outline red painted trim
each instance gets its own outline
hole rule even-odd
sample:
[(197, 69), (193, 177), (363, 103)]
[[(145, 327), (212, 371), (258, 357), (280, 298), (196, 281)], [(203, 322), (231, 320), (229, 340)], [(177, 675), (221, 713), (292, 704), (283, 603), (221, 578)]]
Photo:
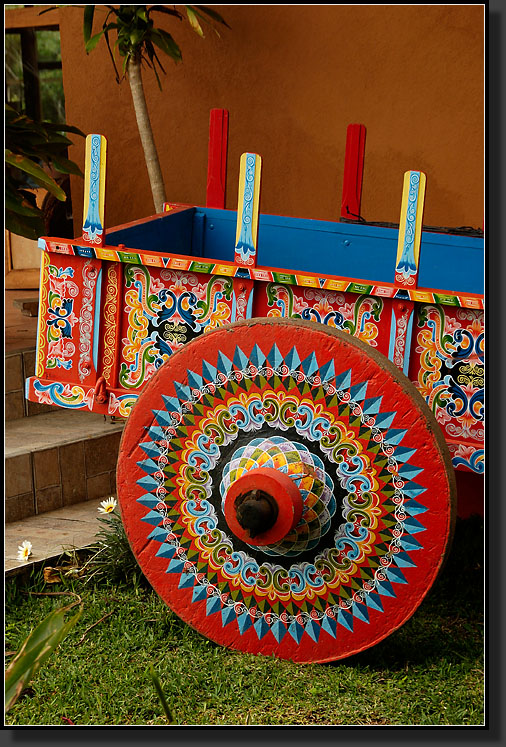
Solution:
[(349, 124), (347, 130), (347, 135), (345, 157), (341, 211), (341, 218), (345, 218), (351, 220), (358, 220), (360, 212), (364, 159), (366, 130), (365, 126), (361, 124)]
[(208, 169), (206, 195), (206, 207), (224, 209), (225, 203), (228, 136), (228, 126), (229, 114), (227, 110), (223, 109), (212, 109), (210, 113), (209, 141), (208, 152)]

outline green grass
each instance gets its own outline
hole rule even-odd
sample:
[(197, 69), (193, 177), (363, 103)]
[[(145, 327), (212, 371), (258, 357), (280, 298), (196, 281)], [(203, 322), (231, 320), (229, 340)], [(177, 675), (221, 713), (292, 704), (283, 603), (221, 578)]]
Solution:
[[(88, 585), (77, 579), (56, 584), (44, 584), (41, 569), (26, 580), (9, 580), (6, 590), (6, 650), (18, 650), (30, 630), (54, 608), (72, 600), (68, 597), (37, 596), (30, 592), (75, 591), (83, 598), (84, 610), (81, 619), (6, 716), (6, 725), (63, 725), (63, 717), (78, 725), (168, 725), (148, 668), (153, 664), (176, 725), (482, 725), (484, 720), (483, 693), (483, 524), (479, 517), (458, 521), (452, 552), (444, 570), (417, 612), (403, 627), (375, 647), (351, 658), (326, 665), (304, 665), (230, 651), (205, 639), (172, 613), (140, 576), (113, 582), (94, 579)], [(109, 612), (114, 613), (92, 627)]]

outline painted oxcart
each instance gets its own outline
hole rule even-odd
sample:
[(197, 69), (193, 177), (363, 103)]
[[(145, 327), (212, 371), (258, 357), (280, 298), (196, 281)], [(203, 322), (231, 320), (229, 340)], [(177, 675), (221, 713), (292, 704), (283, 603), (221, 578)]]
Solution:
[(83, 234), (75, 241), (43, 237), (37, 370), (27, 382), (28, 399), (127, 418), (117, 469), (118, 493), (127, 535), (142, 569), (158, 593), (184, 620), (215, 641), (241, 650), (303, 661), (326, 661), (344, 657), (377, 643), (409, 619), (428, 592), (449, 549), (456, 511), (456, 471), (483, 472), (483, 238), (468, 231), (422, 230), (425, 174), (413, 170), (404, 175), (399, 226), (374, 225), (359, 221), (364, 126), (349, 126), (341, 222), (264, 215), (259, 212), (261, 157), (251, 152), (241, 156), (238, 211), (224, 210), (227, 113), (214, 110), (211, 117), (207, 207), (167, 203), (163, 214), (104, 231), (105, 138), (88, 135)]

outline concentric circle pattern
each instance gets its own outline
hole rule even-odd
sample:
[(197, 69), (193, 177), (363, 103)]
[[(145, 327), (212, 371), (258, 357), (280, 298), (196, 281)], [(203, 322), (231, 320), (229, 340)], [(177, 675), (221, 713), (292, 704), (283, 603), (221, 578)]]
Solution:
[(315, 547), (330, 528), (332, 518), (336, 510), (336, 500), (333, 493), (333, 482), (325, 471), (322, 460), (311, 452), (303, 445), (279, 436), (273, 436), (269, 438), (255, 438), (249, 444), (238, 449), (224, 468), (220, 488), (223, 511), (226, 494), (229, 488), (236, 480), (247, 472), (256, 468), (268, 467), (274, 468), (287, 475), (295, 482), (301, 492), (303, 500), (302, 518), (296, 527), (280, 543), (261, 547), (263, 553), (270, 555), (284, 555), (291, 558)]
[[(257, 320), (212, 332), (193, 341), (171, 357), (145, 389), (126, 424), (118, 466), (118, 492), (127, 534), (143, 571), (163, 598), (182, 618), (215, 641), (242, 650), (304, 661), (324, 661), (341, 658), (373, 645), (401, 625), (413, 613), (429, 589), (447, 548), (452, 524), (452, 475), (446, 470), (448, 457), (436, 423), (412, 386), (385, 358), (348, 336), (315, 324)], [(243, 474), (262, 467), (276, 468), (296, 483), (303, 497), (303, 514), (297, 526), (278, 543), (259, 547), (243, 543), (229, 530), (223, 514), (227, 490)]]

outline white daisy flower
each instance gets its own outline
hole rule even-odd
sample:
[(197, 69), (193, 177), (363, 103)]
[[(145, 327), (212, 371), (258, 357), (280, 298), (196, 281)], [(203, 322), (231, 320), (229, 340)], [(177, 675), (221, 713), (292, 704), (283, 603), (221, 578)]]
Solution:
[(100, 505), (98, 508), (98, 512), (105, 514), (113, 512), (116, 507), (117, 503), (114, 497), (110, 497), (108, 499), (101, 501)]
[(20, 560), (27, 561), (29, 557), (32, 553), (32, 543), (26, 540), (25, 539), (19, 547), (18, 545), (18, 553), (17, 557), (19, 561)]

